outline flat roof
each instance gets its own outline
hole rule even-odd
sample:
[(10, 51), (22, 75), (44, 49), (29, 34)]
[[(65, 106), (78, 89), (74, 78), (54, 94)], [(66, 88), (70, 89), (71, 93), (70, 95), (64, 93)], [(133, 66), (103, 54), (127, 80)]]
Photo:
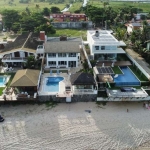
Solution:
[[(122, 46), (126, 46), (126, 44), (122, 41), (118, 41), (111, 33), (113, 32), (108, 30), (89, 30), (87, 32), (89, 33), (95, 44), (104, 45), (111, 45)], [(95, 35), (96, 31), (98, 32), (97, 36), (96, 37), (96, 33)]]

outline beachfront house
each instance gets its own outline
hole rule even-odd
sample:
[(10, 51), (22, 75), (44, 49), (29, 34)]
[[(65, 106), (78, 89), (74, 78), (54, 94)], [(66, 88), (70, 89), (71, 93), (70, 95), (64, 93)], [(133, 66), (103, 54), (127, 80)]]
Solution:
[(63, 39), (64, 38), (59, 38), (53, 37), (55, 38), (48, 38), (47, 42), (44, 45), (45, 50), (46, 60), (45, 68), (63, 68), (78, 67), (80, 59), (80, 49), (79, 45), (81, 44), (81, 38), (75, 38), (67, 37)]
[(7, 63), (8, 66), (16, 67), (14, 66), (21, 67), (22, 65), (22, 63), (26, 61), (28, 56), (34, 55), (36, 57), (38, 55), (42, 56), (41, 55), (41, 53), (36, 53), (37, 46), (39, 45), (43, 45), (44, 41), (39, 38), (39, 34), (34, 33), (30, 32), (31, 33), (25, 33), (21, 35), (18, 36), (15, 40), (15, 41), (8, 44), (1, 50), (0, 55), (1, 58), (3, 63)]
[(90, 59), (92, 59), (98, 61), (116, 61), (117, 57), (117, 54), (125, 54), (125, 51), (119, 46), (126, 46), (126, 45), (123, 41), (119, 41), (112, 35), (112, 31), (102, 30), (88, 30), (87, 33), (87, 41), (85, 43), (86, 45), (87, 43), (90, 48)]

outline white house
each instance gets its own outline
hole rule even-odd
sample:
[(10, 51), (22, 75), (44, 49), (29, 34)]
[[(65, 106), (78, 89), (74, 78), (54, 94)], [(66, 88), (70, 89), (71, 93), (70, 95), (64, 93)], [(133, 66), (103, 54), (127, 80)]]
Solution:
[(81, 38), (66, 38), (66, 40), (64, 41), (60, 41), (60, 38), (53, 37), (55, 38), (49, 38), (47, 42), (44, 44), (46, 59), (46, 63), (45, 68), (50, 68), (55, 67), (53, 68), (58, 68), (62, 67), (63, 68), (78, 67), (80, 58), (80, 50), (79, 46), (81, 43)]
[(87, 42), (90, 48), (90, 54), (93, 59), (98, 61), (102, 60), (103, 61), (112, 60), (116, 60), (117, 56), (117, 54), (122, 54), (126, 52), (119, 46), (126, 46), (126, 45), (123, 41), (119, 41), (110, 33), (112, 33), (111, 31), (103, 30), (88, 30), (87, 33)]

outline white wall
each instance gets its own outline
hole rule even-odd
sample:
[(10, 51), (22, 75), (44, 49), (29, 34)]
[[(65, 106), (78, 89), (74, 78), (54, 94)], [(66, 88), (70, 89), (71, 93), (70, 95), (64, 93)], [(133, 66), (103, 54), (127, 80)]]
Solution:
[(46, 54), (46, 58), (47, 62), (46, 61), (46, 66), (49, 67), (48, 61), (49, 62), (50, 61), (56, 61), (56, 66), (60, 66), (58, 65), (58, 61), (67, 61), (66, 67), (68, 68), (69, 66), (68, 65), (68, 61), (76, 61), (76, 67), (78, 67), (78, 55), (79, 57), (79, 61), (80, 59), (80, 53), (76, 53), (76, 57), (69, 57), (67, 52), (66, 57), (58, 57), (58, 55), (56, 52), (56, 57), (48, 57), (48, 54)]

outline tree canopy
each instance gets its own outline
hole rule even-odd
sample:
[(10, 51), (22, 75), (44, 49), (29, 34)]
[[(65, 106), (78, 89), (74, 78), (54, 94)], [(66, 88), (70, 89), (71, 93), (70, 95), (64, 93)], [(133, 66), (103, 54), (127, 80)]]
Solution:
[(25, 11), (21, 12), (20, 14), (15, 10), (4, 10), (2, 14), (3, 16), (3, 20), (5, 28), (6, 28), (15, 32), (16, 34), (18, 31), (25, 32), (23, 31), (27, 32), (31, 31), (34, 32), (35, 30), (38, 31), (38, 29), (42, 29), (44, 31), (48, 33), (54, 33), (56, 32), (54, 28), (52, 26), (48, 25), (50, 21), (46, 18), (44, 18), (44, 15), (48, 15), (49, 16), (50, 9), (46, 8), (44, 8), (42, 12), (31, 12), (29, 8), (27, 7)]

